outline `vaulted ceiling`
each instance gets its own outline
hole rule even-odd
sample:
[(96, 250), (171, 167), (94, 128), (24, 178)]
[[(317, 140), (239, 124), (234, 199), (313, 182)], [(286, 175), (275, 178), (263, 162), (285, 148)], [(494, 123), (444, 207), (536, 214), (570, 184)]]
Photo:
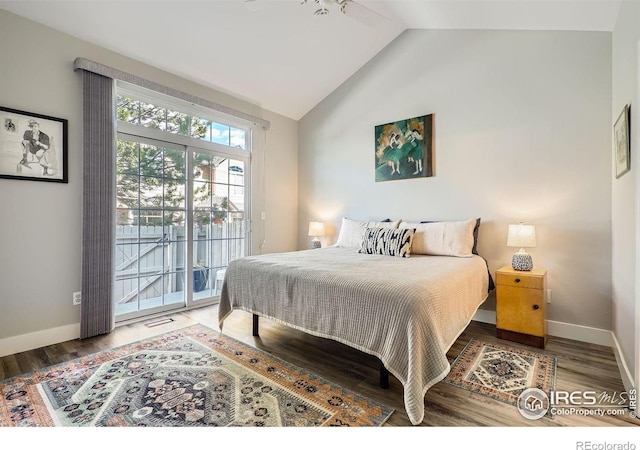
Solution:
[[(406, 29), (475, 29), (613, 31), (621, 1), (605, 0), (486, 0), (396, 0), (378, 1), (358, 0), (355, 5), (347, 5), (347, 14), (342, 14), (332, 0), (308, 0), (306, 5), (299, 0), (140, 0), (0, 1), (0, 8), (204, 85), (221, 90), (297, 121)], [(329, 13), (320, 17), (313, 14), (325, 3)]]

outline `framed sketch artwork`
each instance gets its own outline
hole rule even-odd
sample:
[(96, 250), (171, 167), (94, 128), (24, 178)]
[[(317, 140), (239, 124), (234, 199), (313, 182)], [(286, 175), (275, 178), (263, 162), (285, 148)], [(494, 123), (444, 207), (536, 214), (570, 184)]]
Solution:
[(433, 177), (433, 114), (398, 121), (381, 125), (375, 126), (375, 182), (384, 181), (425, 177)]
[(614, 150), (615, 160), (616, 178), (620, 178), (624, 174), (630, 170), (630, 113), (629, 115), (630, 105), (625, 105), (614, 125)]
[(0, 108), (0, 178), (68, 183), (67, 166), (68, 120), (1, 107)]

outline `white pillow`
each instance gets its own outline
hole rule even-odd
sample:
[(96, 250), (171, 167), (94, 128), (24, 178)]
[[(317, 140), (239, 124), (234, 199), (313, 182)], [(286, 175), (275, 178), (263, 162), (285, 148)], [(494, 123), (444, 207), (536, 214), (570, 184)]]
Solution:
[(335, 247), (354, 247), (360, 249), (362, 244), (363, 232), (368, 228), (397, 228), (402, 219), (392, 222), (370, 221), (359, 221), (346, 218), (343, 218), (338, 238)]
[(451, 222), (413, 223), (408, 223), (404, 222), (400, 224), (400, 228), (415, 228), (415, 232), (412, 243), (411, 254), (417, 254), (447, 256), (464, 257), (471, 257), (474, 244), (474, 230), (477, 219), (472, 220)]

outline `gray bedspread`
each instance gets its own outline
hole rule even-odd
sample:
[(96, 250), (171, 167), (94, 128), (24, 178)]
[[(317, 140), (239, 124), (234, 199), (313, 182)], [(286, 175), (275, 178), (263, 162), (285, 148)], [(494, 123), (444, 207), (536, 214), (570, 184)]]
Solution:
[(445, 354), (472, 319), (477, 309), (487, 297), (489, 279), (485, 260), (478, 256), (467, 258), (414, 255), (408, 258), (361, 254), (352, 248), (327, 247), (320, 249), (246, 257), (232, 261), (226, 271), (219, 307), (219, 322), (221, 330), (226, 317), (235, 309), (245, 310), (315, 335), (335, 340), (379, 358), (390, 372), (403, 384), (405, 409), (413, 425), (421, 423), (424, 416), (424, 397), (428, 389), (447, 375), (451, 368)]

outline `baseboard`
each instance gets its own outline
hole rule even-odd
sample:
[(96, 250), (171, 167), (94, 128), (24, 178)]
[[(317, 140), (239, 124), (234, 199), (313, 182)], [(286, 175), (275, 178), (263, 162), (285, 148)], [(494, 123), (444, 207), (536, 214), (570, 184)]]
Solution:
[(0, 340), (0, 357), (19, 353), (79, 338), (80, 334), (80, 323), (69, 325), (6, 338)]
[(494, 325), (496, 324), (496, 312), (488, 310), (478, 309), (475, 314), (472, 320), (479, 322), (486, 323)]
[[(547, 332), (549, 336), (555, 336), (593, 344), (602, 345), (610, 347), (614, 347), (613, 335), (610, 330), (606, 330), (567, 323), (548, 320), (547, 325), (548, 329)], [(478, 309), (472, 320), (496, 325), (496, 315), (495, 311)]]
[(614, 353), (619, 369), (622, 381), (626, 391), (628, 392), (632, 389), (636, 388), (633, 377), (624, 357), (618, 341), (615, 335), (612, 332), (612, 338), (614, 342), (613, 349)]
[(547, 323), (547, 334), (553, 336), (580, 341), (593, 344), (613, 347), (613, 333), (609, 330), (602, 329), (548, 320)]
[[(555, 336), (603, 346), (611, 347), (614, 353), (622, 381), (626, 391), (628, 392), (635, 387), (634, 379), (625, 360), (617, 339), (615, 335), (612, 331), (566, 323), (554, 321), (547, 321), (547, 332), (549, 336)], [(478, 310), (472, 319), (479, 322), (492, 324), (496, 323), (495, 311), (483, 310)]]

